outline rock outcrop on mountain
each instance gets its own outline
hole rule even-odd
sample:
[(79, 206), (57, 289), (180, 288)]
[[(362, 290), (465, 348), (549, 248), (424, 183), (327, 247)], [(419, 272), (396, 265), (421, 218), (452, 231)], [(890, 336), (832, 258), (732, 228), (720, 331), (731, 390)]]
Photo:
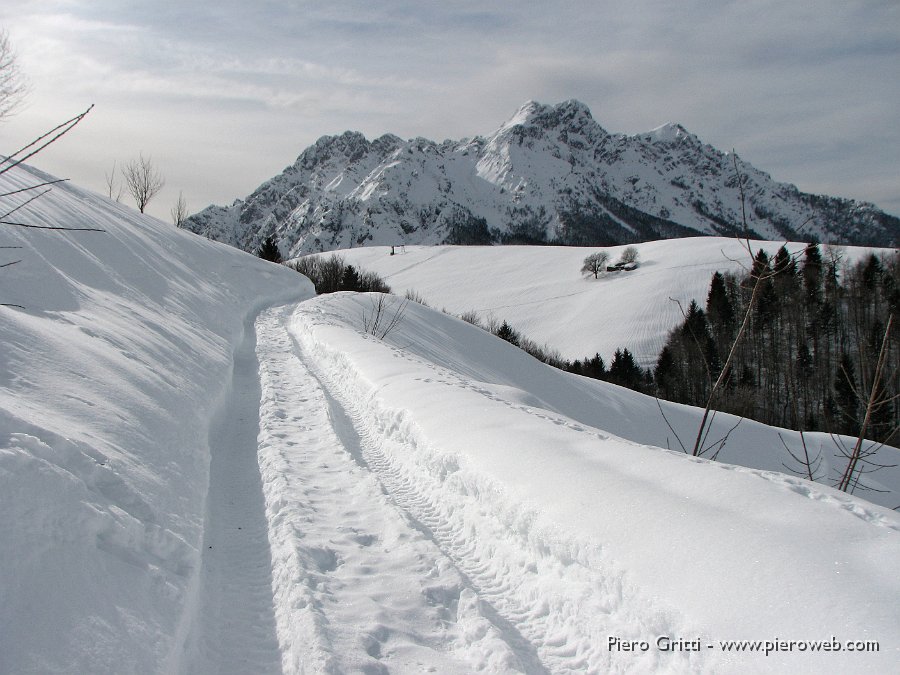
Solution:
[(587, 106), (575, 100), (552, 105), (528, 102), (490, 136), (437, 143), (423, 138), (405, 140), (389, 134), (370, 141), (357, 131), (322, 137), (284, 171), (229, 207), (211, 206), (188, 219), (186, 228), (252, 252), (269, 236), (274, 236), (286, 256), (367, 245), (516, 243), (580, 245), (609, 245), (683, 236), (748, 234), (755, 238), (805, 240), (873, 246), (896, 246), (900, 240), (900, 220), (865, 202), (803, 193), (791, 184), (781, 183), (730, 153), (722, 152), (703, 142), (678, 124), (667, 124), (644, 134), (630, 135), (608, 133), (593, 118)]

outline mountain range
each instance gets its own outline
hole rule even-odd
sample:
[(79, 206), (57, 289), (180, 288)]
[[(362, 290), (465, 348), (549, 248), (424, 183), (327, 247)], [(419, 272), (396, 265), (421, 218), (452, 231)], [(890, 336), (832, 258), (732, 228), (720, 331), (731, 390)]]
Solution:
[(770, 240), (814, 240), (837, 244), (891, 247), (900, 243), (900, 220), (867, 202), (801, 192), (793, 185), (779, 182), (734, 154), (707, 145), (679, 124), (668, 124), (635, 136), (608, 132), (596, 122), (585, 104), (571, 100), (553, 106), (529, 101), (491, 135), (437, 142), (422, 138), (407, 140), (389, 134), (370, 141), (357, 131), (322, 137), (300, 155), (294, 164), (230, 206), (210, 206), (186, 220), (189, 230), (252, 252), (268, 237), (274, 237), (285, 256), (370, 245), (515, 243), (602, 246), (699, 235), (741, 235)]

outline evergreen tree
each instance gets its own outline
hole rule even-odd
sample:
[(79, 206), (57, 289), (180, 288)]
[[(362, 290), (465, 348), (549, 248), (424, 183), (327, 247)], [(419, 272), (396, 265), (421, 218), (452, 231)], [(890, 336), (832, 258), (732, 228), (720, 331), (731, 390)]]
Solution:
[(520, 340), (520, 334), (505, 321), (504, 320), (500, 327), (496, 332), (496, 336), (516, 346), (519, 346)]
[(706, 312), (712, 335), (716, 345), (716, 349), (719, 354), (726, 354), (733, 339), (737, 327), (736, 322), (736, 314), (733, 302), (726, 285), (725, 278), (718, 270), (713, 276), (706, 302)]
[(804, 254), (804, 259), (801, 271), (803, 282), (805, 301), (808, 305), (818, 307), (822, 301), (823, 262), (819, 246), (814, 244), (806, 248)]
[(834, 381), (834, 422), (837, 433), (852, 434), (859, 428), (859, 412), (860, 404), (856, 392), (859, 386), (852, 361), (847, 352), (842, 352), (840, 363)]
[(361, 286), (359, 274), (353, 265), (347, 265), (344, 269), (340, 284), (340, 290), (347, 291), (359, 291)]
[(257, 250), (257, 256), (265, 260), (277, 263), (282, 263), (282, 258), (281, 253), (273, 235), (269, 235)]
[(678, 378), (677, 368), (672, 351), (667, 344), (660, 352), (654, 372), (654, 379), (659, 395), (664, 398), (671, 400), (677, 400)]
[(591, 359), (585, 359), (583, 369), (583, 374), (588, 377), (601, 380), (606, 379), (607, 373), (605, 365), (603, 360), (597, 352)]
[(643, 372), (636, 362), (629, 349), (617, 349), (609, 369), (608, 380), (613, 383), (636, 390), (640, 390), (643, 379)]
[(760, 248), (754, 260), (751, 272), (752, 283), (756, 283), (757, 278), (762, 285), (756, 304), (754, 317), (760, 327), (770, 326), (777, 312), (778, 297), (772, 277), (772, 271), (768, 255)]
[(777, 252), (772, 264), (774, 278), (782, 285), (788, 284), (792, 285), (797, 274), (797, 267), (796, 262), (783, 244)]

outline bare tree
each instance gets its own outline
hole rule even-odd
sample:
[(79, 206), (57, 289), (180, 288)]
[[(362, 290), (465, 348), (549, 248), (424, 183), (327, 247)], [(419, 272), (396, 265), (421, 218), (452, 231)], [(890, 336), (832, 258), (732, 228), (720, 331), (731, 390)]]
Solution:
[(187, 203), (183, 195), (183, 191), (179, 191), (178, 199), (170, 212), (173, 222), (176, 227), (181, 228), (189, 214), (188, 213)]
[(601, 251), (596, 253), (591, 254), (584, 259), (581, 271), (584, 274), (593, 274), (595, 278), (598, 278), (600, 272), (605, 271), (606, 265), (609, 259), (609, 253), (605, 251)]
[(163, 177), (154, 166), (151, 158), (144, 158), (142, 153), (138, 159), (129, 161), (122, 169), (122, 173), (125, 183), (125, 187), (134, 199), (140, 212), (144, 213), (146, 206), (157, 193), (161, 190), (165, 183)]
[(21, 105), (28, 90), (27, 81), (19, 68), (17, 56), (9, 40), (6, 30), (0, 29), (0, 120), (12, 115)]
[(105, 173), (105, 179), (107, 187), (108, 197), (118, 202), (121, 200), (123, 189), (122, 185), (116, 182), (116, 163), (114, 159), (110, 173)]
[(620, 257), (619, 262), (623, 264), (636, 264), (639, 259), (639, 252), (637, 248), (633, 246), (629, 246), (625, 249), (624, 249)]
[[(708, 383), (708, 394), (698, 430), (691, 452), (692, 456), (702, 456), (714, 447), (718, 447), (720, 452), (731, 433), (737, 425), (721, 439), (712, 443), (707, 443), (716, 414), (713, 407), (719, 394), (731, 376), (731, 368), (741, 342), (748, 331), (749, 324), (766, 283), (773, 279), (781, 271), (778, 267), (774, 269), (763, 267), (759, 269), (751, 262), (750, 275), (750, 294), (743, 319), (733, 338), (725, 361), (714, 380), (714, 374), (712, 365), (703, 353), (700, 336), (691, 335), (699, 348)], [(732, 159), (740, 197), (741, 213), (744, 235), (737, 238), (752, 262), (754, 259), (749, 234), (744, 187), (744, 177), (738, 166), (737, 155), (733, 152)], [(687, 315), (680, 303), (676, 301), (687, 322)]]

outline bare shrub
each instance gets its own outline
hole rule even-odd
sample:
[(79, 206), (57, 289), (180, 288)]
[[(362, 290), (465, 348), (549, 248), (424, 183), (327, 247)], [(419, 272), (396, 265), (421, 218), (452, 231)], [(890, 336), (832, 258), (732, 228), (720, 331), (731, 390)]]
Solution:
[(475, 326), (486, 330), (486, 328), (478, 314), (476, 310), (468, 310), (460, 315), (459, 318), (464, 321)]
[(430, 307), (430, 306), (423, 296), (419, 292), (414, 289), (408, 289), (405, 294), (406, 299), (426, 307)]
[(409, 301), (405, 299), (401, 301), (393, 298), (389, 295), (381, 293), (370, 297), (371, 309), (362, 313), (362, 325), (363, 331), (379, 339), (383, 339), (393, 331), (401, 322)]

